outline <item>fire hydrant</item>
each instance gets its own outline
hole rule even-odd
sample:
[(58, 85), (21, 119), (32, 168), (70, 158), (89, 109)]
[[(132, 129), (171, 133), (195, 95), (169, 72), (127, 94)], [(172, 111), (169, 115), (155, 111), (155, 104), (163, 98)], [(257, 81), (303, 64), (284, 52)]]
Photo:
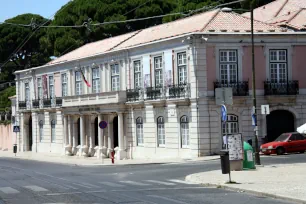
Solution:
[(112, 151), (111, 154), (111, 159), (113, 165), (114, 163), (114, 151)]

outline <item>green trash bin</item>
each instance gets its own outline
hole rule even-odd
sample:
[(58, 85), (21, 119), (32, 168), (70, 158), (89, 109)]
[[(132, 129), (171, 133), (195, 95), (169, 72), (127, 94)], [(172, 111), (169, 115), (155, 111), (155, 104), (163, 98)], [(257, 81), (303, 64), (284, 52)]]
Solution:
[(248, 169), (255, 169), (254, 156), (254, 152), (252, 147), (249, 143), (245, 142), (243, 144), (244, 153), (243, 168), (243, 169), (247, 170)]

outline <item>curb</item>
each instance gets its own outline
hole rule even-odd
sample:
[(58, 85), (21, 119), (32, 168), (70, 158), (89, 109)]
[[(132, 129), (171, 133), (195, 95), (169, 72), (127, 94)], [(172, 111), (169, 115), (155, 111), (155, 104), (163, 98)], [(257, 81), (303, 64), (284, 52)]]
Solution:
[(204, 183), (200, 182), (196, 182), (191, 179), (192, 175), (189, 175), (185, 177), (185, 180), (196, 184), (202, 185), (206, 187), (213, 187), (222, 189), (227, 190), (233, 191), (237, 191), (241, 193), (247, 193), (258, 196), (269, 197), (275, 199), (279, 199), (287, 201), (292, 202), (303, 204), (306, 204), (306, 201), (298, 199), (286, 197), (287, 196), (281, 196), (269, 193), (266, 193), (258, 191), (252, 190), (248, 190), (237, 187), (232, 187), (221, 184)]

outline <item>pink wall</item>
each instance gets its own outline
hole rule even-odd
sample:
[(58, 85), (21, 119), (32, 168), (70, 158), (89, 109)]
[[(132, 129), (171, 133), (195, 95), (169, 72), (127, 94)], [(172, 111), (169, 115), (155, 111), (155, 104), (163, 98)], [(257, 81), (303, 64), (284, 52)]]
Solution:
[(13, 148), (13, 139), (15, 138), (14, 135), (15, 135), (12, 130), (12, 126), (11, 124), (6, 126), (4, 125), (0, 125), (0, 150), (6, 150), (11, 151)]
[(55, 73), (54, 75), (54, 79), (55, 83), (54, 81), (55, 89), (55, 95), (56, 97), (60, 97), (62, 96), (61, 83), (61, 77), (60, 73)]
[(208, 80), (207, 78), (208, 91), (214, 91), (214, 86), (213, 82), (216, 81), (216, 64), (215, 51), (215, 47), (213, 46), (208, 46), (206, 51), (207, 67), (207, 74)]
[(305, 55), (306, 51), (306, 46), (294, 46), (293, 49), (292, 68), (292, 80), (298, 80), (299, 82), (299, 88), (306, 88), (306, 82), (305, 78), (306, 74), (306, 59)]
[[(266, 60), (264, 54), (264, 47), (260, 46), (255, 46), (255, 61), (256, 85), (256, 89), (264, 89), (264, 82), (266, 79)], [(249, 89), (252, 89), (252, 51), (251, 46), (245, 46), (243, 47), (242, 68), (242, 77), (243, 81), (249, 81)]]

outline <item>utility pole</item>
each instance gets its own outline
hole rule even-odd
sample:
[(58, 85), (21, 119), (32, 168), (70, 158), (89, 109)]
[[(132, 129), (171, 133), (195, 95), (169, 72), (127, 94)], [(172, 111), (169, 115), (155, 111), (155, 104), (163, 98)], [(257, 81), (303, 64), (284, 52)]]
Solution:
[(258, 131), (257, 120), (256, 101), (256, 94), (255, 75), (255, 62), (254, 43), (254, 7), (255, 1), (252, 1), (251, 4), (251, 29), (252, 47), (252, 94), (253, 108), (255, 120), (255, 126), (254, 130), (255, 140), (255, 161), (256, 165), (260, 165), (261, 164), (260, 159), (258, 143)]

